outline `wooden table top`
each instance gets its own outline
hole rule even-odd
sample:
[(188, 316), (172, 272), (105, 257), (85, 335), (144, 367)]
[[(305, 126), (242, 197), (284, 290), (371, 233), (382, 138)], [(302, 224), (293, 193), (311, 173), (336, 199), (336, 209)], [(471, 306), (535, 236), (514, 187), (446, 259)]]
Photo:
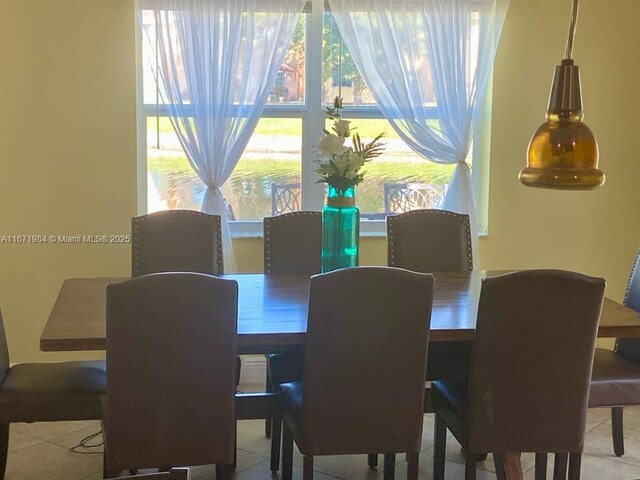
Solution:
[[(302, 343), (306, 329), (309, 276), (248, 274), (244, 275), (225, 275), (224, 278), (237, 280), (239, 287), (238, 324), (238, 337), (237, 342), (239, 353), (264, 353)], [(105, 350), (106, 286), (128, 278), (78, 278), (65, 280), (40, 339), (40, 348), (44, 351)], [(498, 271), (479, 271), (471, 273), (435, 273), (436, 278), (430, 337), (432, 341), (451, 340), (468, 340), (473, 338), (479, 297), (482, 278), (503, 273)], [(640, 336), (640, 314), (609, 299), (605, 299), (598, 333), (599, 337)]]

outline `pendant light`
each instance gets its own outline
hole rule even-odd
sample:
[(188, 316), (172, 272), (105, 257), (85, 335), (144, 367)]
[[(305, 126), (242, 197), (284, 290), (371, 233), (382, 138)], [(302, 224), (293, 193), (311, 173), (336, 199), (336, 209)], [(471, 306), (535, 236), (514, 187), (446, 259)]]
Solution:
[(605, 180), (604, 173), (598, 169), (598, 145), (590, 129), (582, 122), (583, 116), (579, 68), (573, 64), (572, 54), (578, 10), (578, 0), (574, 0), (565, 58), (555, 69), (554, 76), (545, 123), (541, 125), (530, 140), (527, 153), (527, 167), (520, 172), (519, 179), (526, 186), (542, 188), (572, 190), (589, 190), (601, 186)]

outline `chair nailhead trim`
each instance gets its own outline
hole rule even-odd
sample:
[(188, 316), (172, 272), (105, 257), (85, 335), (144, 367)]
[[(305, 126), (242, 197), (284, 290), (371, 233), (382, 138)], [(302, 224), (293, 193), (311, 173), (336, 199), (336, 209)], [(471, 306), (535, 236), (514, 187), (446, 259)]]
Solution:
[(321, 215), (321, 212), (313, 211), (296, 211), (270, 217), (264, 217), (263, 221), (264, 235), (264, 239), (263, 237), (265, 251), (264, 252), (265, 257), (264, 261), (265, 265), (265, 274), (272, 274), (271, 241), (271, 225), (280, 221), (285, 221), (290, 218), (298, 216), (314, 216)]
[(140, 269), (140, 256), (139, 233), (139, 227), (151, 217), (168, 216), (195, 216), (209, 219), (213, 219), (216, 238), (216, 265), (219, 276), (224, 273), (223, 251), (221, 233), (221, 217), (218, 215), (211, 215), (201, 212), (190, 210), (165, 210), (132, 218), (132, 276), (138, 276)]
[(640, 258), (640, 248), (636, 253), (635, 259), (632, 267), (631, 274), (629, 277), (626, 287), (624, 296), (623, 300), (623, 304), (626, 304), (630, 290), (634, 272), (635, 272), (637, 266)]
[(449, 216), (464, 221), (466, 220), (465, 229), (467, 249), (467, 267), (468, 271), (473, 271), (472, 243), (469, 219), (469, 216), (465, 214), (460, 214), (446, 210), (436, 209), (419, 209), (395, 215), (391, 215), (387, 216), (388, 245), (388, 262), (390, 266), (396, 265), (395, 240), (395, 223), (400, 219), (412, 216), (419, 216), (442, 215)]

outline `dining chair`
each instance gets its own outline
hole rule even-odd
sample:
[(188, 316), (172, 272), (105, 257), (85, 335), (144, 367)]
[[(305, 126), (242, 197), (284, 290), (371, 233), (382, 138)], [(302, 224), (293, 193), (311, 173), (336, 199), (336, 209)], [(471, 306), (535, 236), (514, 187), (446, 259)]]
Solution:
[(188, 210), (168, 210), (132, 218), (132, 277), (152, 273), (176, 271), (194, 272), (218, 275), (224, 274), (221, 232), (221, 220), (219, 216)]
[(300, 211), (280, 215), (263, 219), (264, 248), (264, 273), (269, 274), (312, 274), (319, 273), (321, 269), (322, 229), (322, 212), (308, 211)]
[(445, 472), (446, 432), (448, 428), (464, 448), (466, 460), (465, 480), (475, 480), (477, 453), (493, 453), (497, 472), (504, 477), (500, 455), (519, 452), (556, 452), (556, 470), (554, 479), (566, 479), (567, 457), (569, 453), (569, 479), (578, 480), (580, 475), (580, 457), (583, 447), (591, 370), (598, 324), (604, 296), (605, 280), (554, 269), (516, 272), (483, 280), (479, 303), (471, 368), (468, 380), (444, 379), (432, 382), (432, 399), (435, 417), (433, 480), (443, 480)]
[(388, 265), (423, 272), (465, 271), (470, 272), (473, 268), (470, 225), (468, 215), (435, 209), (423, 209), (387, 216)]
[(424, 382), (434, 280), (432, 275), (385, 267), (359, 267), (339, 270), (311, 277), (304, 359), (304, 380), (280, 384), (279, 388), (280, 408), (284, 420), (282, 478), (288, 480), (292, 479), (293, 445), (294, 440), (303, 456), (303, 480), (313, 479), (313, 457), (320, 455), (365, 454), (376, 452), (385, 454), (385, 480), (393, 478), (396, 453), (406, 453), (409, 464), (407, 479), (417, 479), (423, 418)]
[[(271, 217), (265, 217), (263, 221), (264, 255), (264, 273), (269, 274), (315, 274), (321, 272), (322, 228), (322, 213), (313, 211), (299, 211)], [(287, 352), (267, 354), (266, 385), (266, 392), (274, 392), (277, 385), (283, 382), (302, 379), (302, 353), (300, 349)], [(281, 430), (281, 418), (277, 417), (265, 420), (265, 435), (272, 436), (271, 453), (271, 469), (274, 473), (278, 470), (280, 454)]]
[(0, 311), (0, 479), (4, 479), (6, 467), (8, 450), (10, 423), (54, 422), (58, 421), (97, 420), (102, 418), (101, 396), (105, 393), (106, 369), (104, 361), (74, 361), (54, 363), (23, 363), (11, 365), (2, 315)]
[(235, 450), (235, 364), (238, 290), (236, 282), (198, 273), (161, 273), (142, 276), (121, 283), (111, 284), (107, 289), (106, 349), (107, 353), (107, 389), (104, 420), (105, 444), (105, 476), (110, 477), (125, 469), (184, 466), (189, 465), (217, 464), (224, 479), (228, 473), (226, 466), (233, 462)]
[[(469, 216), (444, 210), (426, 209), (413, 211), (387, 217), (387, 243), (388, 265), (420, 272), (471, 272), (473, 268), (471, 234)], [(467, 376), (471, 357), (472, 341), (440, 341), (430, 343), (427, 367), (427, 380)], [(430, 396), (428, 396), (425, 411), (430, 412)]]
[(189, 480), (190, 478), (189, 468), (172, 468), (169, 472), (165, 472), (151, 473), (136, 475), (131, 475), (124, 477), (119, 477), (113, 480)]
[[(166, 210), (132, 218), (132, 277), (148, 274), (164, 272), (188, 272), (220, 275), (224, 274), (220, 216), (188, 210)], [(240, 384), (241, 360), (239, 355), (236, 359), (236, 383)]]
[[(640, 404), (640, 338), (617, 338), (614, 351), (601, 348), (596, 349), (593, 368), (589, 402), (589, 407), (604, 407), (611, 408), (613, 445), (615, 456), (622, 456), (624, 452), (623, 406)], [(625, 306), (640, 313), (640, 250), (638, 250), (627, 285), (623, 302)]]

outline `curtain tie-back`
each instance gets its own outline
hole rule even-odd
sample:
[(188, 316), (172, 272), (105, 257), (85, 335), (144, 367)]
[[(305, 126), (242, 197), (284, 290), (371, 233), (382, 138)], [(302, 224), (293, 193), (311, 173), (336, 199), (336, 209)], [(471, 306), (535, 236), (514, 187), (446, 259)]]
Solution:
[(214, 183), (211, 183), (207, 185), (208, 189), (210, 190), (212, 194), (217, 195), (222, 195), (220, 188)]

